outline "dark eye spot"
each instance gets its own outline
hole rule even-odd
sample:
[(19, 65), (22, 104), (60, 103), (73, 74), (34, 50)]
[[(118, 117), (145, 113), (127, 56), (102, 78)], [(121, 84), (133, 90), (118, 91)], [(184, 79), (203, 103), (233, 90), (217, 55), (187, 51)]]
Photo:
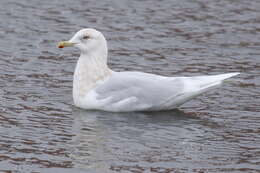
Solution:
[(82, 39), (89, 39), (91, 37), (87, 35), (86, 35), (82, 37), (84, 38)]

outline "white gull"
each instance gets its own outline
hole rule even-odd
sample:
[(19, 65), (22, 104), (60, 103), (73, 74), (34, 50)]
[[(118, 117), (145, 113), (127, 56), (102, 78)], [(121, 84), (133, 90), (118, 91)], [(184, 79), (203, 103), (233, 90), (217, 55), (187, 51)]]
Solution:
[(63, 41), (58, 44), (59, 48), (74, 46), (80, 49), (81, 53), (75, 69), (73, 83), (73, 98), (75, 106), (85, 109), (110, 111), (115, 112), (144, 111), (149, 111), (170, 110), (175, 108), (197, 96), (221, 84), (223, 80), (239, 74), (240, 73), (229, 73), (217, 75), (189, 77), (168, 77), (152, 74), (140, 72), (116, 72), (111, 70), (107, 65), (107, 53), (108, 53), (106, 40), (102, 33), (94, 29), (89, 28), (78, 31), (69, 41)]

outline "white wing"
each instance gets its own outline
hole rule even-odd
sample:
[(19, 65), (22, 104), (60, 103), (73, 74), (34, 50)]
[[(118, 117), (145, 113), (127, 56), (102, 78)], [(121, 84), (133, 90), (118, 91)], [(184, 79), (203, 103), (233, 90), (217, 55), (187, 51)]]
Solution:
[(94, 89), (96, 102), (99, 109), (110, 111), (130, 111), (153, 110), (167, 110), (175, 108), (181, 104), (200, 94), (221, 83), (221, 81), (225, 79), (233, 76), (237, 74), (233, 73), (220, 75), (211, 76), (189, 77), (165, 77), (157, 75), (139, 72), (113, 72), (111, 77)]

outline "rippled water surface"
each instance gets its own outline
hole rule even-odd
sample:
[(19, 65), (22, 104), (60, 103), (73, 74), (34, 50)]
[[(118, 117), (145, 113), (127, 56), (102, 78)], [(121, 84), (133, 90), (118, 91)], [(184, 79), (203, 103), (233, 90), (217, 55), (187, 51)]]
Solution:
[[(150, 1), (104, 0), (100, 1), (70, 0), (0, 0), (0, 148), (0, 172), (60, 172), (64, 173), (69, 172), (131, 172), (135, 173), (148, 172), (172, 173), (193, 172), (260, 172), (260, 10), (260, 0), (170, 0)], [(190, 76), (231, 72), (243, 72), (238, 76), (233, 78), (220, 88), (203, 95), (184, 105), (178, 110), (168, 112), (140, 113), (112, 113), (80, 110), (73, 106), (71, 93), (72, 85), (72, 76), (79, 52), (71, 48), (60, 50), (56, 48), (57, 42), (69, 38), (78, 30), (85, 27), (93, 27), (102, 31), (108, 40), (109, 50), (109, 66), (117, 71), (136, 70), (170, 76)]]

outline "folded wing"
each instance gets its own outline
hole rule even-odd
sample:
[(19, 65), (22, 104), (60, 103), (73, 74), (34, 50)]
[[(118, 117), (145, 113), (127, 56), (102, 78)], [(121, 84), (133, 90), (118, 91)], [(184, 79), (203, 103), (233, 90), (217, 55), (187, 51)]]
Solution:
[(197, 96), (220, 84), (225, 79), (238, 74), (236, 73), (227, 74), (211, 76), (187, 77), (165, 77), (157, 75), (145, 73), (137, 72), (114, 72), (110, 78), (106, 80), (103, 84), (99, 85), (95, 90), (96, 100), (103, 104), (97, 105), (102, 107), (103, 110), (112, 111), (139, 111), (162, 110), (166, 110), (173, 109), (180, 105)]

